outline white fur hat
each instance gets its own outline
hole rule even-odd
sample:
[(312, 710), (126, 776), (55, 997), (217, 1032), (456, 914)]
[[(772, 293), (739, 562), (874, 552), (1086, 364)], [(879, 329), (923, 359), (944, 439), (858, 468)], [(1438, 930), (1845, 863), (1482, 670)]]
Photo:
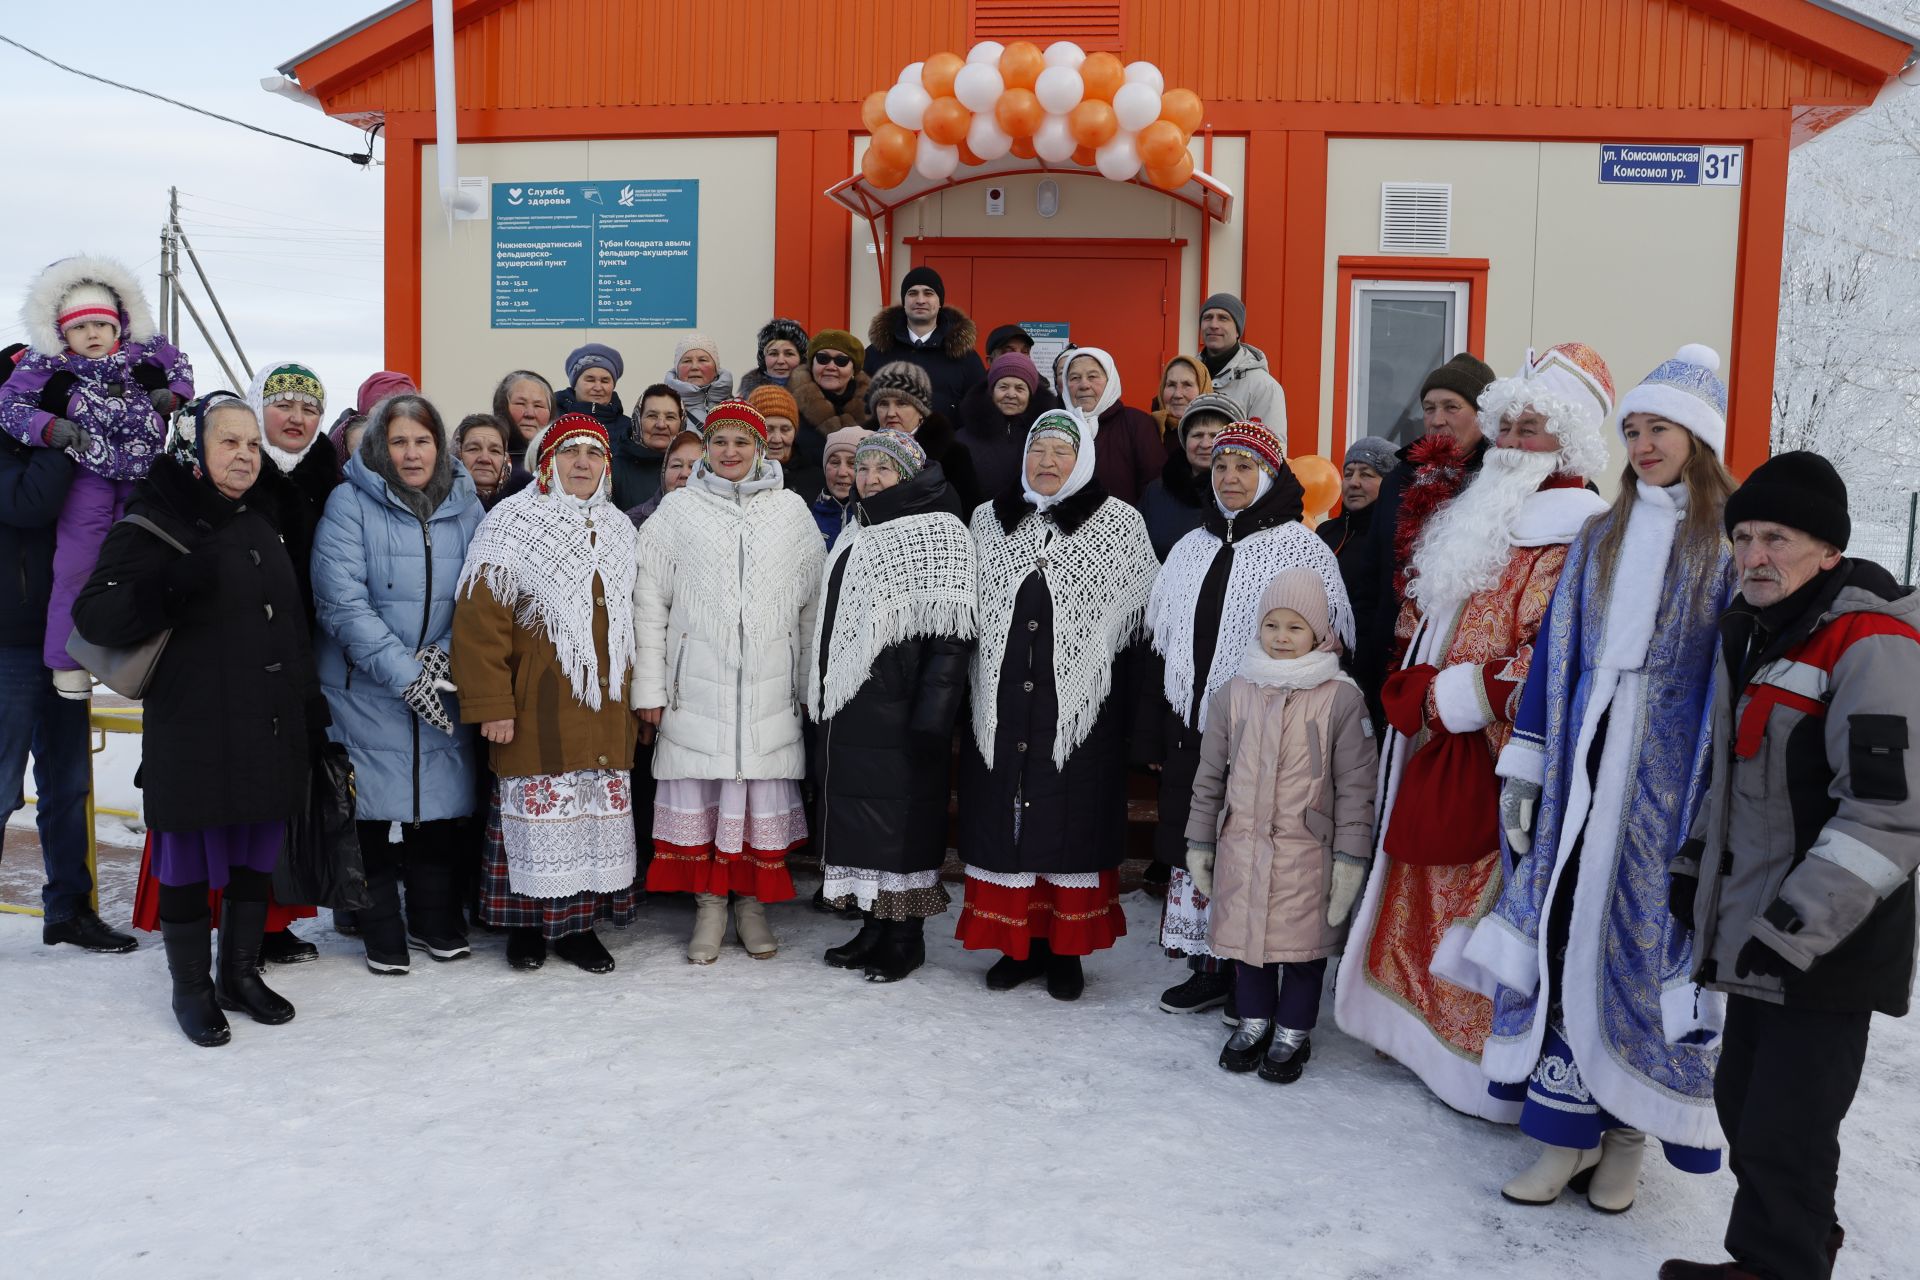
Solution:
[(56, 261), (43, 270), (30, 287), (20, 314), (31, 347), (42, 356), (57, 357), (67, 348), (58, 319), (70, 310), (70, 301), (83, 291), (98, 288), (110, 303), (117, 304), (123, 340), (146, 343), (155, 336), (155, 323), (145, 295), (133, 274), (121, 264), (108, 259), (78, 256)]

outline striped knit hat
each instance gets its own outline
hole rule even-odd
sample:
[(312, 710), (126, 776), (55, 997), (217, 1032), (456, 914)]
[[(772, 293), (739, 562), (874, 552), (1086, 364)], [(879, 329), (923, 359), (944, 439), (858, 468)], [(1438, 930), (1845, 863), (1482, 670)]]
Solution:
[(1211, 456), (1216, 459), (1224, 453), (1237, 453), (1249, 457), (1268, 477), (1276, 479), (1287, 469), (1283, 447), (1277, 437), (1261, 422), (1254, 420), (1244, 420), (1231, 423), (1220, 431), (1213, 443)]
[(601, 452), (610, 456), (610, 439), (606, 428), (590, 415), (569, 412), (554, 420), (529, 445), (528, 456), (534, 460), (535, 481), (541, 493), (551, 493), (554, 487), (553, 464), (560, 451), (572, 444), (585, 440), (596, 444)]
[(856, 465), (871, 455), (884, 458), (894, 466), (903, 481), (913, 480), (927, 465), (927, 456), (923, 448), (910, 434), (893, 429), (883, 429), (870, 434), (860, 441), (855, 450)]
[(1686, 344), (1623, 397), (1618, 408), (1621, 428), (1629, 414), (1648, 413), (1678, 424), (1723, 458), (1726, 429), (1727, 387), (1717, 374), (1721, 363), (1718, 353), (1704, 344)]
[(701, 429), (703, 441), (710, 441), (712, 434), (722, 426), (744, 427), (752, 433), (756, 441), (756, 447), (763, 450), (767, 439), (767, 426), (761, 413), (745, 400), (730, 399), (721, 402), (710, 409)]
[(102, 321), (112, 325), (117, 333), (123, 328), (119, 300), (108, 286), (89, 279), (73, 287), (61, 300), (57, 309), (56, 326), (62, 334), (69, 327), (87, 321)]
[(1084, 430), (1082, 422), (1076, 414), (1064, 409), (1054, 409), (1042, 413), (1034, 422), (1028, 432), (1027, 443), (1029, 447), (1038, 439), (1047, 437), (1065, 440), (1077, 451), (1081, 448)]

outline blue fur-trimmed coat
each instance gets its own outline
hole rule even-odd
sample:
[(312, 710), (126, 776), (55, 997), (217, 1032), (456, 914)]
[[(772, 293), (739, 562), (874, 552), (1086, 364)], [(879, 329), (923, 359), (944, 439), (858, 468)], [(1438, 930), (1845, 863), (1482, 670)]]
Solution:
[[(1539, 1061), (1550, 1006), (1557, 997), (1581, 1077), (1598, 1103), (1626, 1123), (1671, 1143), (1707, 1149), (1724, 1145), (1711, 1100), (1723, 999), (1693, 985), (1692, 931), (1676, 923), (1668, 909), (1668, 864), (1683, 840), (1708, 783), (1708, 729), (1719, 615), (1735, 591), (1736, 575), (1724, 540), (1712, 558), (1686, 552), (1673, 492), (1641, 485), (1609, 591), (1603, 596), (1595, 553), (1614, 515), (1594, 520), (1574, 542), (1539, 639), (1500, 773), (1542, 783), (1531, 849), (1514, 860), (1496, 909), (1477, 926), (1464, 954), (1470, 976), (1494, 997), (1493, 1026), (1481, 1061), (1491, 1079), (1514, 1083), (1530, 1077)], [(1564, 962), (1553, 992), (1546, 937), (1549, 914), (1576, 846), (1580, 853)]]

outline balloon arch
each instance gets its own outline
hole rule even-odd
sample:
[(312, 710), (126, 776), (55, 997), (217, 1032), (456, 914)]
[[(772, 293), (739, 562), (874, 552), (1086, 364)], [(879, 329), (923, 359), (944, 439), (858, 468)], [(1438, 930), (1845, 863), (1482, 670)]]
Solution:
[(1223, 222), (1230, 216), (1233, 193), (1195, 166), (1188, 144), (1203, 122), (1203, 103), (1191, 89), (1166, 89), (1161, 70), (1146, 60), (1123, 64), (1112, 52), (1086, 53), (1074, 42), (1058, 41), (1043, 50), (1031, 42), (984, 41), (965, 56), (945, 51), (905, 67), (893, 86), (870, 94), (861, 105), (862, 120), (871, 137), (859, 173), (835, 185), (825, 194), (872, 224), (884, 295), (890, 279), (891, 220), (894, 210), (937, 189), (1021, 173), (1080, 173), (1157, 189)]

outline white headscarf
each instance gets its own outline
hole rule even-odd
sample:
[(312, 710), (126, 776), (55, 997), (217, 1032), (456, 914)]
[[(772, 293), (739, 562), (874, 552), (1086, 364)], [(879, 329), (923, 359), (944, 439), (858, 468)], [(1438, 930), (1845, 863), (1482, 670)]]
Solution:
[[(1091, 411), (1081, 411), (1088, 419), (1096, 420), (1109, 408), (1120, 401), (1122, 390), (1121, 380), (1114, 359), (1106, 350), (1095, 347), (1078, 347), (1071, 350), (1066, 364), (1069, 372), (1073, 362), (1083, 356), (1094, 358), (1104, 370), (1107, 381), (1101, 396)], [(1071, 403), (1064, 386), (1060, 389), (1062, 402)]]
[(1030, 427), (1027, 437), (1027, 449), (1042, 435), (1065, 439), (1076, 448), (1074, 465), (1058, 491), (1051, 495), (1042, 495), (1031, 486), (1024, 455), (1021, 462), (1020, 481), (1024, 498), (1038, 512), (1045, 512), (1084, 488), (1093, 476), (1098, 422), (1075, 409), (1061, 408), (1043, 412)]

